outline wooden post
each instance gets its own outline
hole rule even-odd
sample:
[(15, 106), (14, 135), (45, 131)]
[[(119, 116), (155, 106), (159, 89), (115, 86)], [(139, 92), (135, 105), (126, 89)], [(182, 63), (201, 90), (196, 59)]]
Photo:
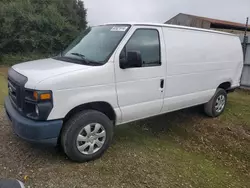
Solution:
[(244, 62), (245, 62), (247, 46), (248, 37), (247, 37), (248, 23), (249, 18), (247, 17), (246, 21), (246, 25), (244, 34), (243, 43), (243, 51), (244, 55), (243, 53), (244, 58)]

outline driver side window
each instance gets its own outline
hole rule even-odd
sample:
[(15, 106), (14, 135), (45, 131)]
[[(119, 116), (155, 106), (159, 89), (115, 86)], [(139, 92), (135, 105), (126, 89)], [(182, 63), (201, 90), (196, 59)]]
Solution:
[(136, 30), (123, 49), (120, 55), (120, 61), (122, 60), (126, 60), (127, 54), (129, 52), (139, 52), (141, 55), (142, 63), (142, 67), (159, 66), (161, 65), (160, 49), (160, 45), (159, 34), (157, 30), (153, 29), (140, 29)]

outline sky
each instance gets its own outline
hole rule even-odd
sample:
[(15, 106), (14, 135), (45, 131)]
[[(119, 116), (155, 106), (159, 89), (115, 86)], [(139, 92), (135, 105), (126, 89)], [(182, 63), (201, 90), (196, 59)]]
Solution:
[(250, 17), (250, 0), (84, 0), (85, 6), (88, 10), (88, 14), (87, 19), (90, 26), (100, 24), (111, 22), (151, 22), (162, 23), (168, 20), (179, 13), (185, 13), (195, 15), (236, 22), (245, 23), (246, 21), (246, 17)]

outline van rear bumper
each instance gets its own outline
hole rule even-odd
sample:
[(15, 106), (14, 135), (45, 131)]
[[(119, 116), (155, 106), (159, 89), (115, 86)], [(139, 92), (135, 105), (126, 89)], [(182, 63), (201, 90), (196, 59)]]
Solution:
[(62, 127), (63, 122), (62, 120), (44, 121), (35, 121), (23, 116), (13, 107), (9, 98), (10, 97), (6, 97), (5, 99), (5, 103), (4, 104), (7, 116), (11, 123), (14, 131), (17, 135), (23, 139), (33, 143), (47, 144), (55, 146), (57, 145), (57, 141)]

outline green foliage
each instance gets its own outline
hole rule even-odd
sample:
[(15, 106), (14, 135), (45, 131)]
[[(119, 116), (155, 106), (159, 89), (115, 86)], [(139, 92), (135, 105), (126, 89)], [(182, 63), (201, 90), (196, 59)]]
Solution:
[(0, 60), (0, 64), (5, 67), (11, 66), (17, 63), (27, 62), (28, 61), (40, 59), (47, 58), (53, 54), (49, 54), (33, 53), (27, 53), (29, 54), (23, 53), (18, 53), (16, 54), (8, 54), (2, 55)]
[[(82, 1), (74, 0), (16, 0), (10, 1), (0, 0), (0, 56), (3, 56), (7, 54), (20, 54), (25, 53), (52, 54), (60, 52), (63, 49), (78, 35), (80, 31), (85, 29), (87, 24), (86, 19), (86, 10)], [(2, 62), (3, 58), (0, 58), (0, 62)]]

